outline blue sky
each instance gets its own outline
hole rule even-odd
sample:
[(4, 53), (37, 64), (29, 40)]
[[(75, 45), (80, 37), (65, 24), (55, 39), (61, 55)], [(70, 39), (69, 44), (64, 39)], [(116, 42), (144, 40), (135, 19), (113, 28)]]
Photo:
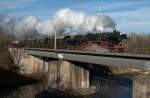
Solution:
[(82, 11), (86, 13), (91, 14), (106, 15), (110, 16), (116, 21), (118, 29), (123, 32), (150, 32), (150, 1), (148, 0), (0, 0), (0, 5), (1, 9), (0, 10), (0, 14), (4, 14), (12, 16), (18, 18), (20, 17), (33, 16), (37, 17), (40, 20), (46, 20), (51, 18), (54, 13), (58, 10), (62, 8), (66, 8), (67, 7), (73, 9), (73, 10)]

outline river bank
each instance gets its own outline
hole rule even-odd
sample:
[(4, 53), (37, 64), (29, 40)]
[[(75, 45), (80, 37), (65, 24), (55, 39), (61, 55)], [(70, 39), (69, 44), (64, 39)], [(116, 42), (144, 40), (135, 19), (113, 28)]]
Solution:
[(32, 78), (21, 75), (19, 73), (7, 70), (3, 69), (0, 69), (0, 93), (5, 90), (18, 87), (24, 85), (34, 83), (38, 81)]

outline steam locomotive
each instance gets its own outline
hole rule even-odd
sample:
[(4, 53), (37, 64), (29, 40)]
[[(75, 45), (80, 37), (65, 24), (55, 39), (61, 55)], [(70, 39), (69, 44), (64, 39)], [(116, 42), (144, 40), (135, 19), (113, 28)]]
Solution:
[[(96, 33), (89, 33), (85, 35), (66, 36), (62, 38), (57, 38), (57, 49), (61, 49), (78, 50), (82, 50), (99, 51), (107, 51), (124, 52), (126, 50), (127, 46), (126, 44), (122, 44), (121, 41), (128, 38), (126, 34), (122, 34), (118, 31), (114, 30), (113, 32)], [(44, 37), (46, 38), (30, 40), (25, 40), (25, 46), (32, 48), (47, 48), (54, 49), (54, 37)]]
[(127, 45), (125, 44), (121, 44), (121, 41), (125, 39), (127, 39), (127, 35), (125, 34), (120, 34), (120, 32), (118, 31), (114, 31), (112, 32), (108, 32), (93, 34), (94, 33), (89, 33), (86, 35), (77, 35), (72, 38), (69, 36), (64, 38), (64, 40), (66, 43), (68, 47), (67, 48), (85, 50), (101, 51), (113, 51), (124, 52), (127, 47)]

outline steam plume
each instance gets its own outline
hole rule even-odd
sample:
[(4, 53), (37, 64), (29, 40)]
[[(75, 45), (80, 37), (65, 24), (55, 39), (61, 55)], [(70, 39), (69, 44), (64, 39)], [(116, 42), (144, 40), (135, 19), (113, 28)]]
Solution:
[(58, 10), (53, 16), (52, 19), (45, 21), (41, 21), (39, 22), (34, 16), (30, 16), (26, 17), (21, 20), (17, 22), (12, 19), (11, 17), (7, 16), (3, 16), (3, 18), (0, 18), (0, 25), (8, 29), (9, 27), (9, 30), (7, 31), (13, 32), (17, 37), (21, 39), (28, 38), (35, 38), (41, 34), (42, 35), (47, 35), (51, 36), (55, 33), (53, 32), (61, 33), (65, 31), (67, 27), (73, 31), (84, 34), (88, 33), (99, 32), (104, 32), (102, 31), (106, 28), (110, 28), (114, 29), (116, 28), (116, 24), (111, 17), (103, 15), (97, 16), (99, 15), (90, 15), (79, 11), (75, 11), (68, 8)]
[(13, 18), (7, 15), (0, 15), (0, 26), (4, 28), (7, 32), (12, 32), (14, 27), (14, 24), (15, 22)]
[(81, 32), (85, 33), (90, 32), (104, 32), (102, 31), (106, 28), (110, 28), (115, 29), (116, 25), (114, 21), (108, 16), (103, 15), (99, 16), (95, 15), (89, 15), (82, 12), (74, 11), (68, 8), (64, 8), (66, 9), (62, 9), (57, 12), (56, 13), (53, 18), (53, 22), (52, 20), (54, 26), (56, 30), (56, 31), (60, 29), (64, 29), (65, 27), (69, 27), (76, 31), (81, 33)]
[(37, 28), (36, 26), (37, 31), (44, 35), (52, 36), (53, 35), (55, 30), (54, 29), (53, 25), (51, 21), (46, 21), (38, 23)]
[(15, 35), (20, 38), (35, 38), (38, 34), (37, 30), (36, 29), (38, 22), (36, 18), (32, 16), (29, 16), (25, 18), (24, 19), (17, 23), (16, 24), (14, 27)]

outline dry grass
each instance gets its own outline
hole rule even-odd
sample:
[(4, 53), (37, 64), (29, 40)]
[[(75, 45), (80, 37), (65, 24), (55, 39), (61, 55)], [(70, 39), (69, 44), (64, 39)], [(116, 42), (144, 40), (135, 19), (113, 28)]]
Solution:
[(10, 34), (7, 33), (4, 29), (0, 27), (0, 68), (6, 69), (9, 70), (16, 70), (17, 68), (18, 67), (14, 65), (9, 53), (8, 49), (7, 45), (8, 47), (8, 42), (14, 39), (16, 37), (14, 37)]
[(144, 35), (140, 34), (131, 33), (128, 38), (128, 39), (123, 42), (126, 43), (128, 46), (127, 52), (134, 53), (140, 53), (149, 54), (150, 52), (150, 34), (142, 34)]

